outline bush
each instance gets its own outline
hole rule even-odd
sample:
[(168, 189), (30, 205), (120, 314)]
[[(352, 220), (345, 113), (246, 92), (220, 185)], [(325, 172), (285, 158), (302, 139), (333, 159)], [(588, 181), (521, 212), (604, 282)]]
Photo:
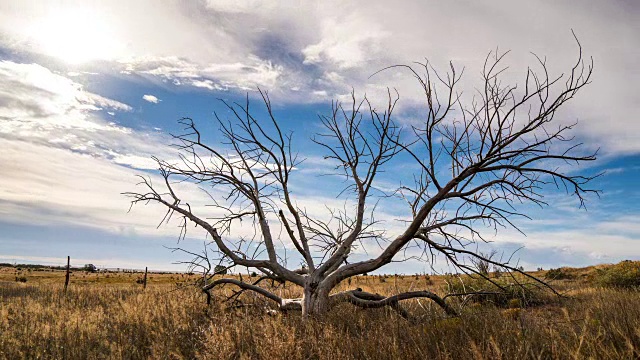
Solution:
[(216, 265), (214, 268), (214, 274), (226, 275), (227, 273), (227, 267), (220, 265)]
[(550, 303), (554, 297), (537, 284), (528, 283), (524, 281), (520, 284), (513, 282), (509, 282), (510, 278), (505, 277), (491, 280), (500, 285), (502, 289), (489, 281), (481, 277), (473, 278), (466, 276), (462, 277), (456, 276), (450, 276), (446, 281), (448, 289), (444, 290), (449, 293), (457, 294), (477, 292), (479, 294), (470, 295), (469, 301), (476, 303), (491, 304), (500, 307), (508, 308), (537, 306)]
[(566, 268), (558, 268), (556, 269), (551, 269), (546, 273), (545, 278), (548, 279), (555, 280), (574, 279), (575, 277), (574, 275), (569, 272)]
[(93, 264), (85, 264), (82, 269), (83, 271), (90, 272), (92, 273), (97, 271), (97, 267)]
[(627, 260), (603, 269), (597, 269), (594, 280), (595, 284), (606, 287), (619, 288), (640, 288), (640, 261), (631, 261)]
[(16, 276), (15, 279), (16, 282), (20, 282), (25, 283), (27, 282), (27, 277), (23, 276)]

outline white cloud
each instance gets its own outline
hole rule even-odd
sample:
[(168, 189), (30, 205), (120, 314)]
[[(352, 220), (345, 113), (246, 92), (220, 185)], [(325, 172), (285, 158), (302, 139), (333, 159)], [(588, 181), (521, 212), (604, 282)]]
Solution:
[(51, 71), (43, 66), (35, 64), (20, 64), (9, 61), (1, 61), (0, 68), (0, 116), (3, 120), (0, 126), (0, 133), (5, 133), (10, 130), (19, 134), (52, 129), (81, 129), (89, 131), (105, 130), (112, 131), (120, 131), (119, 127), (106, 123), (102, 123), (88, 120), (88, 113), (105, 109), (120, 111), (132, 111), (130, 106), (114, 100), (105, 98), (99, 95), (84, 91), (81, 85)]
[(156, 104), (160, 102), (161, 100), (156, 97), (157, 96), (151, 95), (146, 94), (144, 95), (143, 95), (142, 99), (148, 102)]
[[(120, 234), (154, 236), (164, 235), (177, 236), (176, 222), (156, 230), (157, 223), (163, 218), (164, 210), (159, 206), (136, 206), (128, 213), (129, 199), (122, 195), (123, 192), (141, 190), (134, 185), (139, 181), (136, 177), (141, 171), (118, 165), (121, 161), (112, 161), (43, 145), (14, 140), (3, 140), (3, 150), (0, 154), (0, 167), (4, 168), (0, 176), (0, 215), (4, 221), (33, 225), (81, 226), (99, 229)], [(204, 198), (197, 186), (184, 185), (178, 187), (195, 209), (204, 210)], [(154, 175), (151, 180), (160, 185), (162, 180)]]
[(126, 214), (127, 202), (119, 193), (131, 190), (136, 181), (134, 175), (142, 169), (155, 169), (156, 165), (150, 158), (153, 154), (170, 160), (174, 155), (167, 146), (167, 140), (164, 134), (139, 132), (104, 120), (102, 110), (131, 111), (131, 106), (83, 90), (81, 85), (37, 64), (20, 64), (3, 60), (0, 64), (0, 137), (4, 146), (0, 156), (0, 166), (3, 170), (0, 175), (0, 213), (3, 220), (34, 225), (51, 224), (89, 226), (113, 232), (128, 232), (146, 234), (158, 234), (154, 225), (160, 213), (142, 218)]
[[(635, 236), (617, 234), (606, 229), (601, 228), (599, 222), (593, 221), (594, 226), (587, 226), (581, 229), (548, 231), (540, 230), (527, 232), (527, 236), (508, 231), (504, 231), (496, 237), (494, 245), (498, 249), (502, 244), (517, 243), (529, 250), (552, 253), (560, 249), (569, 254), (590, 254), (594, 257), (592, 263), (601, 262), (597, 259), (605, 258), (614, 261), (623, 260), (640, 253), (640, 244)], [(536, 259), (537, 261), (546, 262), (544, 258)]]
[(305, 64), (322, 64), (328, 61), (329, 69), (334, 65), (341, 69), (360, 67), (368, 67), (372, 62), (376, 63), (378, 59), (389, 55), (381, 53), (385, 50), (382, 46), (384, 39), (393, 36), (390, 32), (382, 30), (382, 25), (378, 22), (371, 22), (354, 8), (341, 12), (335, 17), (324, 18), (322, 22), (322, 31), (321, 40), (317, 43), (309, 45), (302, 50)]
[(137, 132), (106, 119), (102, 116), (113, 116), (118, 112), (127, 112), (133, 109), (128, 105), (84, 90), (81, 85), (40, 65), (34, 64), (20, 64), (3, 60), (0, 64), (0, 139), (18, 140), (72, 151), (109, 160), (134, 167), (139, 166), (144, 169), (151, 168), (149, 163), (151, 155), (172, 156), (165, 145), (167, 141), (161, 133), (151, 133)]
[[(179, 1), (138, 1), (124, 9), (113, 2), (92, 2), (91, 7), (106, 19), (121, 43), (126, 43), (126, 49), (106, 57), (119, 60), (117, 69), (165, 80), (170, 83), (214, 91), (226, 90), (245, 91), (260, 86), (271, 91), (272, 99), (278, 102), (324, 102), (348, 94), (352, 88), (376, 101), (383, 101), (387, 86), (398, 88), (402, 98), (399, 106), (418, 104), (421, 100), (419, 89), (409, 73), (390, 70), (369, 78), (372, 73), (386, 66), (428, 59), (439, 69), (447, 69), (449, 59), (460, 68), (466, 67), (463, 89), (470, 95), (479, 83), (479, 72), (486, 53), (492, 49), (513, 50), (507, 60), (513, 72), (509, 73), (508, 80), (521, 80), (526, 67), (535, 63), (530, 51), (546, 57), (553, 74), (567, 70), (578, 53), (570, 31), (574, 29), (583, 44), (585, 55), (594, 57), (596, 65), (592, 85), (588, 86), (558, 115), (569, 121), (582, 119), (577, 131), (591, 144), (603, 145), (603, 153), (640, 153), (640, 122), (635, 120), (640, 116), (640, 74), (635, 71), (640, 55), (632, 45), (638, 42), (640, 25), (636, 20), (640, 9), (622, 0), (607, 2), (588, 1), (588, 5), (577, 7), (567, 3), (516, 2), (503, 0), (480, 4), (457, 3), (433, 1), (408, 1), (399, 6), (391, 6), (385, 1), (369, 1), (366, 6), (335, 0), (326, 1), (319, 4), (224, 0), (187, 3)], [(26, 0), (4, 5), (0, 18), (1, 43), (15, 51), (42, 52), (29, 37), (27, 29), (49, 15), (54, 5), (44, 6), (38, 2)], [(84, 2), (70, 1), (62, 6), (70, 8), (87, 6)]]
[(215, 84), (212, 80), (207, 79), (203, 80), (192, 80), (191, 85), (195, 87), (204, 88), (210, 90), (223, 90), (222, 86), (218, 85), (220, 84)]
[(447, 69), (449, 60), (467, 71), (461, 88), (469, 97), (480, 83), (479, 72), (487, 52), (492, 49), (513, 50), (506, 61), (511, 68), (506, 74), (506, 80), (522, 82), (526, 66), (535, 64), (531, 51), (547, 58), (552, 75), (567, 71), (575, 59), (578, 51), (571, 34), (573, 28), (582, 42), (585, 55), (594, 57), (595, 65), (593, 84), (587, 87), (558, 116), (567, 121), (582, 120), (576, 131), (592, 144), (602, 145), (604, 153), (640, 153), (640, 122), (635, 120), (640, 116), (640, 75), (635, 69), (640, 55), (631, 44), (639, 42), (640, 26), (636, 20), (639, 9), (619, 1), (605, 3), (591, 2), (589, 6), (576, 7), (563, 3), (551, 3), (496, 1), (482, 5), (478, 4), (412, 1), (390, 7), (386, 1), (372, 1), (363, 6), (330, 0), (314, 5), (298, 4), (294, 7), (274, 2), (214, 2), (208, 2), (202, 16), (187, 19), (183, 16), (190, 6), (179, 7), (174, 3), (154, 7), (155, 18), (149, 22), (160, 22), (163, 15), (172, 14), (169, 29), (198, 40), (198, 45), (185, 50), (185, 40), (172, 34), (163, 45), (152, 48), (137, 42), (137, 33), (132, 41), (132, 58), (124, 61), (131, 71), (166, 78), (178, 83), (215, 91), (224, 90), (244, 91), (259, 86), (270, 90), (275, 102), (317, 102), (342, 97), (354, 88), (360, 94), (365, 93), (375, 101), (384, 101), (387, 86), (397, 88), (402, 96), (400, 106), (420, 104), (422, 100), (418, 85), (407, 72), (387, 71), (369, 78), (376, 71), (392, 64), (407, 64), (427, 58), (439, 69)]

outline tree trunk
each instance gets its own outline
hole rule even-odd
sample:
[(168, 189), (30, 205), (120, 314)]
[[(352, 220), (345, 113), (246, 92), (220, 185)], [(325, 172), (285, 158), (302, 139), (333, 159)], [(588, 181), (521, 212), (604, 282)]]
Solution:
[(302, 302), (302, 314), (304, 318), (314, 317), (315, 318), (323, 318), (328, 312), (330, 307), (329, 298), (330, 289), (322, 287), (311, 286), (314, 284), (306, 284), (304, 291)]

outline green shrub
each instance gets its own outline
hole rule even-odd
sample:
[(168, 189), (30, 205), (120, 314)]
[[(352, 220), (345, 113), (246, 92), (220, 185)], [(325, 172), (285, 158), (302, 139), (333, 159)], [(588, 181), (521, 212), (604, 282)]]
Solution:
[(222, 265), (216, 265), (214, 268), (214, 272), (215, 274), (226, 275), (227, 273), (227, 267), (226, 267)]
[(16, 276), (15, 279), (16, 282), (20, 282), (25, 283), (27, 282), (27, 277), (23, 276)]
[(640, 288), (640, 261), (629, 261), (627, 260), (603, 269), (597, 269), (594, 280), (595, 284), (606, 287), (619, 288)]

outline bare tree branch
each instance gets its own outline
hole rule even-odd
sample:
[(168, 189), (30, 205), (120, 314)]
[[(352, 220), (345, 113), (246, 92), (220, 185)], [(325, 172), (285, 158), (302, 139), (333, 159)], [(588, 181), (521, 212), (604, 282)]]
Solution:
[[(318, 117), (324, 129), (310, 140), (322, 149), (345, 185), (338, 195), (345, 200), (342, 208), (327, 207), (326, 213), (309, 212), (295, 201), (291, 181), (304, 160), (291, 148), (292, 134), (282, 130), (267, 92), (257, 89), (264, 108), (260, 118), (251, 106), (248, 95), (243, 103), (222, 102), (230, 118), (215, 117), (221, 141), (214, 146), (207, 144), (191, 118), (180, 119), (185, 133), (174, 136), (180, 156), (178, 161), (157, 160), (161, 184), (153, 184), (150, 177), (141, 177), (142, 192), (127, 192), (133, 203), (158, 203), (167, 210), (159, 225), (180, 217), (180, 238), (185, 238), (189, 222), (204, 229), (211, 238), (202, 253), (183, 251), (193, 259), (185, 264), (203, 271), (205, 293), (221, 284), (234, 284), (242, 289), (233, 295), (234, 300), (245, 290), (264, 295), (282, 307), (301, 308), (305, 315), (322, 315), (331, 307), (329, 299), (344, 301), (366, 308), (390, 306), (406, 316), (398, 302), (409, 299), (431, 298), (449, 314), (456, 313), (444, 300), (451, 295), (440, 296), (428, 291), (413, 291), (386, 297), (357, 290), (331, 295), (331, 291), (344, 279), (377, 270), (395, 261), (418, 259), (433, 262), (443, 260), (457, 272), (482, 278), (502, 292), (509, 290), (476, 265), (480, 262), (509, 273), (516, 286), (523, 286), (516, 276), (558, 294), (549, 284), (522, 271), (508, 259), (497, 259), (479, 252), (477, 244), (486, 242), (485, 232), (510, 227), (519, 231), (517, 219), (529, 219), (525, 205), (546, 206), (545, 193), (556, 188), (576, 197), (583, 208), (588, 195), (600, 193), (588, 186), (596, 176), (570, 173), (569, 166), (595, 160), (597, 153), (585, 152), (571, 134), (576, 124), (556, 120), (559, 109), (590, 82), (594, 61), (584, 58), (578, 40), (577, 62), (564, 75), (550, 76), (545, 59), (533, 54), (537, 66), (527, 68), (521, 85), (503, 83), (507, 52), (489, 52), (482, 69), (482, 83), (471, 100), (463, 97), (459, 89), (463, 73), (451, 63), (447, 72), (437, 72), (429, 62), (387, 67), (406, 71), (416, 79), (425, 103), (420, 122), (401, 126), (394, 120), (399, 93), (388, 88), (385, 106), (377, 107), (365, 96), (358, 98), (353, 90), (349, 102), (333, 102), (329, 114)], [(401, 232), (388, 237), (377, 206), (398, 200), (409, 206)], [(265, 276), (253, 283), (232, 279), (212, 280), (212, 264), (216, 263), (256, 270)], [(199, 185), (210, 199), (208, 216), (182, 199), (180, 186)], [(303, 299), (283, 299), (259, 286), (261, 279), (302, 287)], [(377, 256), (351, 262), (353, 249), (367, 250), (373, 243), (381, 249)], [(417, 172), (398, 171), (394, 159), (418, 168)], [(382, 185), (396, 180), (396, 190), (381, 191)], [(290, 261), (299, 261), (303, 268), (291, 271)], [(394, 170), (381, 181), (381, 174), (388, 169)]]

